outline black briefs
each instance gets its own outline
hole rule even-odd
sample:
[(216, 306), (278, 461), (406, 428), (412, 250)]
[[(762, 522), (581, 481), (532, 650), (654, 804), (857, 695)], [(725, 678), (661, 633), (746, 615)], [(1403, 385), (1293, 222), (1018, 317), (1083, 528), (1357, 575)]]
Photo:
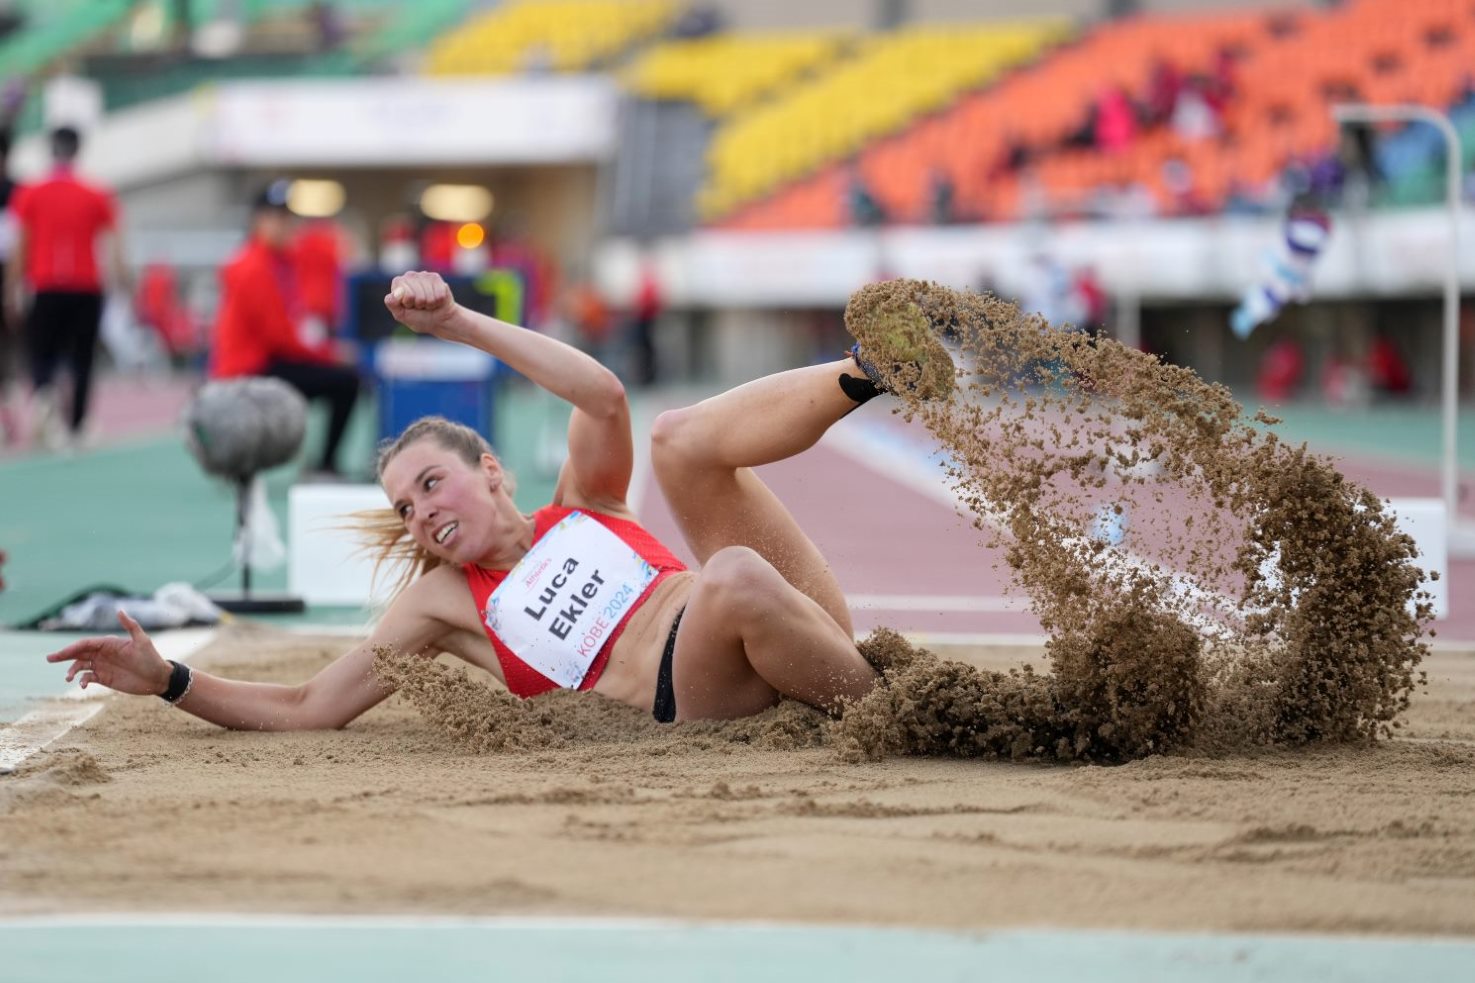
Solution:
[(674, 722), (676, 715), (676, 702), (673, 677), (673, 662), (678, 630), (684, 610), (684, 606), (675, 616), (665, 645), (659, 669), (652, 712), (655, 720), (662, 723)]

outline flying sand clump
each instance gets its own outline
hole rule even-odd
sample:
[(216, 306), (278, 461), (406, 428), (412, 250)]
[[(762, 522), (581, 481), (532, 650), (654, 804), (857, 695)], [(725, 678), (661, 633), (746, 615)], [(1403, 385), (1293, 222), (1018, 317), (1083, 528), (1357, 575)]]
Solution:
[[(1389, 733), (1418, 681), (1430, 611), (1414, 544), (1374, 495), (1348, 481), (1325, 459), (1278, 440), (1263, 412), (1248, 420), (1227, 389), (1111, 340), (1055, 328), (1004, 301), (909, 279), (871, 285), (853, 295), (845, 319), (865, 354), (902, 401), (900, 412), (921, 420), (941, 446), (962, 506), (987, 541), (1003, 547), (1007, 565), (1048, 632), (1052, 674), (991, 682), (1051, 693), (1050, 721), (1070, 734), (1037, 746), (1039, 756), (1119, 760), (1190, 744), (1296, 743), (1367, 738)], [(917, 385), (918, 371), (895, 357), (897, 310), (910, 310), (956, 340), (958, 382), (941, 397)]]
[(885, 682), (835, 720), (793, 703), (745, 721), (660, 726), (636, 709), (563, 692), (522, 702), (432, 664), (380, 654), (375, 669), (452, 737), (479, 751), (502, 751), (584, 740), (725, 740), (779, 747), (833, 745), (847, 761), (903, 754), (1112, 763), (1191, 746), (1207, 749), (1370, 739), (1390, 733), (1419, 681), (1430, 609), (1413, 543), (1376, 496), (1348, 481), (1325, 459), (1279, 440), (1263, 412), (1247, 419), (1226, 388), (1111, 340), (1056, 328), (1004, 301), (910, 279), (869, 285), (852, 296), (845, 318), (865, 360), (900, 401), (898, 412), (925, 425), (940, 446), (963, 512), (987, 544), (1000, 547), (1012, 577), (1047, 631), (1050, 671), (989, 672), (942, 660), (882, 628), (861, 643)]

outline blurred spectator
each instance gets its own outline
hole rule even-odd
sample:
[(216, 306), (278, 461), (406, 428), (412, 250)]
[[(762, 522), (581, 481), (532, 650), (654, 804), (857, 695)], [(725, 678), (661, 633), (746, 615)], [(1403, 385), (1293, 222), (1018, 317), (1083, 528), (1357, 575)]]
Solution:
[(1172, 120), (1184, 82), (1183, 73), (1170, 61), (1158, 55), (1151, 71), (1143, 111), (1143, 122), (1150, 127), (1164, 125)]
[(1381, 333), (1375, 336), (1369, 348), (1366, 361), (1368, 382), (1373, 391), (1378, 394), (1393, 396), (1407, 396), (1412, 390), (1412, 377), (1407, 364), (1389, 337)]
[(858, 161), (852, 161), (849, 167), (847, 191), (848, 210), (853, 224), (862, 227), (874, 227), (884, 224), (887, 217), (883, 208), (865, 181)]
[(174, 268), (164, 263), (152, 263), (145, 266), (140, 274), (135, 300), (135, 317), (138, 323), (152, 330), (160, 342), (164, 351), (176, 365), (182, 365), (198, 354), (198, 333), (195, 319), (183, 301)]
[[(6, 445), (17, 443), (20, 438), (20, 426), (16, 408), (12, 403), (14, 384), (21, 358), (20, 325), (9, 316), (8, 305), (0, 305), (0, 438)], [(9, 176), (8, 157), (11, 141), (11, 134), (8, 128), (0, 131), (0, 284), (11, 275), (7, 269), (15, 242), (15, 218), (11, 205), (16, 186)]]
[(1111, 85), (1103, 88), (1097, 99), (1093, 130), (1094, 146), (1102, 152), (1114, 154), (1124, 152), (1135, 142), (1138, 131), (1136, 112), (1126, 91), (1120, 85)]
[(929, 220), (934, 225), (949, 225), (955, 221), (954, 205), (955, 197), (955, 187), (952, 179), (946, 168), (935, 165), (929, 172), (928, 192)]
[(3, 568), (7, 559), (7, 555), (4, 550), (0, 550), (0, 590), (4, 590), (5, 587), (5, 583), (3, 575)]
[(1181, 216), (1195, 216), (1208, 214), (1212, 209), (1199, 193), (1196, 179), (1191, 166), (1184, 159), (1174, 157), (1164, 162), (1161, 169), (1163, 185), (1169, 196), (1168, 210), (1171, 214)]
[(248, 240), (231, 259), (222, 272), (222, 299), (214, 330), (210, 374), (214, 379), (257, 375), (278, 377), (296, 388), (309, 400), (325, 400), (330, 408), (328, 432), (316, 470), (327, 476), (341, 474), (337, 452), (360, 389), (351, 352), (327, 339), (311, 344), (301, 336), (304, 309), (291, 250), (293, 223), (287, 204), (287, 181), (269, 183), (253, 202)]
[(1089, 265), (1076, 268), (1072, 287), (1076, 300), (1075, 306), (1080, 312), (1081, 326), (1093, 336), (1106, 326), (1110, 311), (1110, 300), (1095, 268)]
[(1198, 77), (1190, 80), (1179, 93), (1172, 109), (1171, 123), (1175, 133), (1185, 141), (1197, 141), (1217, 136), (1221, 131), (1221, 108), (1215, 105), (1209, 94), (1206, 82)]
[(1289, 337), (1282, 337), (1267, 347), (1261, 359), (1256, 380), (1258, 397), (1270, 403), (1279, 403), (1291, 399), (1299, 388), (1305, 367), (1305, 359), (1299, 345)]
[(421, 256), (416, 239), (414, 223), (408, 215), (396, 214), (385, 218), (380, 226), (379, 268), (382, 272), (394, 275), (421, 267)]
[(1003, 139), (1004, 148), (987, 177), (991, 181), (1009, 177), (1018, 173), (1028, 166), (1032, 154), (1027, 143), (1016, 133), (1011, 131)]
[[(18, 221), (12, 264), (7, 264), (6, 298), (17, 324), (25, 287), (33, 293), (26, 331), (31, 363), (38, 435), (56, 447), (82, 437), (91, 393), (93, 364), (103, 309), (104, 278), (96, 259), (100, 242), (107, 240), (110, 285), (126, 287), (126, 266), (117, 227), (117, 208), (111, 192), (79, 180), (73, 169), (82, 142), (79, 133), (71, 127), (58, 127), (50, 136), (53, 169), (45, 179), (16, 193), (12, 206)], [(61, 360), (66, 359), (73, 384), (67, 432), (55, 425), (59, 404), (53, 384)]]
[(302, 338), (310, 344), (320, 343), (339, 333), (344, 305), (344, 233), (332, 220), (316, 219), (303, 224), (296, 234), (291, 247), (303, 311)]
[(1322, 371), (1321, 386), (1322, 397), (1329, 406), (1344, 408), (1365, 406), (1368, 401), (1368, 382), (1363, 368), (1354, 361), (1339, 355), (1335, 355), (1327, 359)]
[(654, 337), (655, 326), (663, 308), (664, 300), (657, 270), (651, 257), (644, 257), (641, 263), (638, 286), (632, 307), (630, 337), (635, 359), (634, 376), (638, 385), (651, 386), (658, 381), (659, 367)]
[(524, 287), (524, 311), (521, 322), (527, 327), (541, 329), (551, 316), (557, 274), (553, 262), (544, 250), (524, 234), (525, 223), (521, 216), (510, 213), (498, 221), (492, 241), (489, 255), (491, 266), (515, 271), (522, 276)]
[(613, 321), (610, 310), (603, 297), (593, 283), (587, 280), (580, 280), (571, 287), (566, 302), (567, 316), (575, 331), (578, 347), (603, 361), (603, 351), (608, 342)]
[(453, 223), (433, 220), (427, 220), (422, 228), (419, 239), (419, 251), (420, 261), (425, 269), (450, 275), (453, 271), (457, 244), (456, 237), (457, 225)]

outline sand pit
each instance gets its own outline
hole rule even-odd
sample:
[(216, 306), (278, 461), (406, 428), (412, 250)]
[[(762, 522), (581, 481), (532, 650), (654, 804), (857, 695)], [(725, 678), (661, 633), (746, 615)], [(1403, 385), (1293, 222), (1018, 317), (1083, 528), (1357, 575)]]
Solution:
[[(401, 694), (336, 733), (270, 734), (226, 732), (148, 699), (113, 698), (105, 711), (0, 782), (0, 902), (6, 913), (152, 910), (620, 915), (862, 922), (960, 928), (1019, 926), (1470, 934), (1475, 926), (1475, 656), (1437, 653), (1424, 665), (1430, 674), (1393, 739), (1235, 752), (1160, 754), (1113, 767), (910, 757), (850, 762), (801, 708), (789, 707), (738, 725), (658, 728), (623, 706), (581, 695), (516, 731), (546, 736), (477, 751), (433, 725)], [(247, 679), (297, 682), (343, 651), (345, 643), (240, 626), (193, 660), (212, 670)], [(947, 652), (992, 672), (1042, 660), (1040, 651)]]

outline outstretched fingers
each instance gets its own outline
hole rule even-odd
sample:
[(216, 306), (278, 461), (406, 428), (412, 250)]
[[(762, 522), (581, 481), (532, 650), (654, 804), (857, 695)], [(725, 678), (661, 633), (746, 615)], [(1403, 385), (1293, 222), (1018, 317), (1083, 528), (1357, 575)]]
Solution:
[(46, 662), (55, 663), (85, 659), (114, 652), (126, 642), (117, 636), (98, 636), (80, 640), (46, 656)]

